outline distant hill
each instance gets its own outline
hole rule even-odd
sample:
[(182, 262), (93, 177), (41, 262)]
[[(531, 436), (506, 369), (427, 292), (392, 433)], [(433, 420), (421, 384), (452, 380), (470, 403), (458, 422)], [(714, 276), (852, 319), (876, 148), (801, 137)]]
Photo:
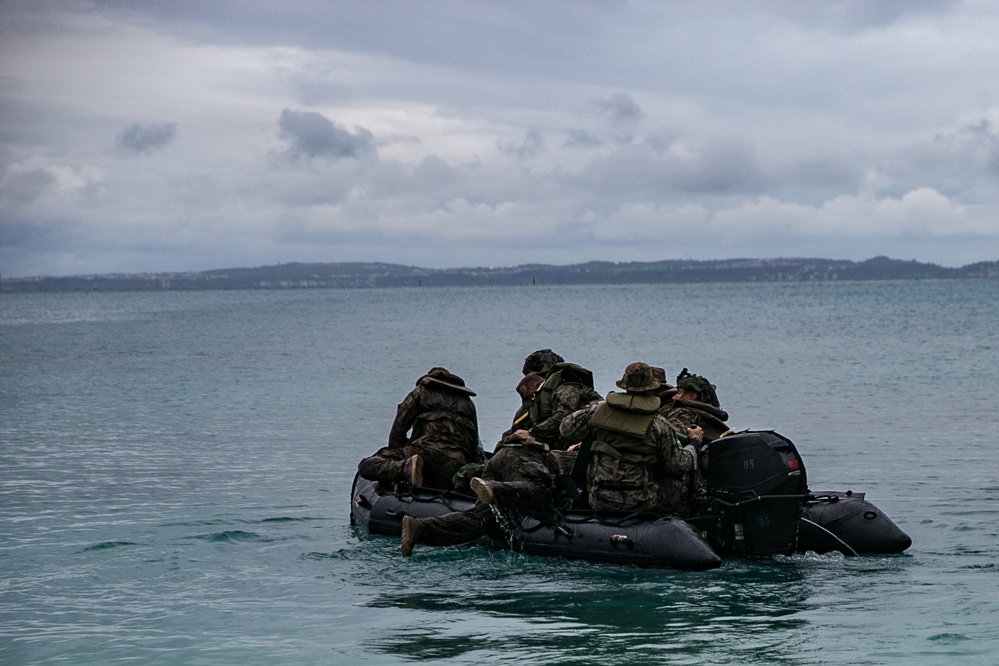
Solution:
[(15, 278), (3, 280), (1, 290), (13, 292), (38, 291), (92, 291), (341, 288), (550, 285), (640, 283), (783, 282), (806, 281), (989, 278), (999, 277), (999, 262), (982, 262), (954, 268), (878, 256), (861, 262), (807, 258), (737, 259), (699, 261), (691, 260), (668, 260), (652, 262), (591, 262), (569, 265), (528, 264), (512, 267), (430, 269), (386, 263), (292, 263), (252, 268), (221, 269), (195, 272), (86, 275), (62, 277)]

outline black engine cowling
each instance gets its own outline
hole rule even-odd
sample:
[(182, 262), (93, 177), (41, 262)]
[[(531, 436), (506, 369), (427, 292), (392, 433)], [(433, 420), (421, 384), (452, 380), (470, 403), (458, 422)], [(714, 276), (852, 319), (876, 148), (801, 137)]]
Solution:
[(718, 553), (745, 556), (767, 556), (794, 552), (800, 510), (807, 493), (807, 482), (804, 464), (793, 443), (788, 439), (772, 431), (748, 431), (717, 439), (709, 444), (708, 496), (706, 513), (708, 520), (693, 520), (706, 526), (710, 540)]

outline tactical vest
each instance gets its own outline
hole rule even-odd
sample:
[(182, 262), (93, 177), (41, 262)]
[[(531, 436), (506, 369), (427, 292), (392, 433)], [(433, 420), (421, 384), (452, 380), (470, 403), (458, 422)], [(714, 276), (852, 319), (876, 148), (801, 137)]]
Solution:
[(628, 463), (644, 465), (655, 465), (657, 461), (657, 448), (646, 440), (660, 404), (660, 399), (655, 396), (642, 396), (612, 392), (608, 394), (606, 402), (595, 411), (589, 421), (592, 431), (592, 452), (609, 456)]
[(533, 423), (538, 424), (550, 417), (553, 413), (552, 404), (552, 398), (556, 389), (564, 383), (578, 383), (593, 389), (593, 379), (591, 371), (576, 364), (570, 363), (557, 363), (553, 368), (551, 372), (536, 392), (530, 411), (530, 415)]
[[(411, 442), (421, 439), (433, 433), (433, 437), (442, 443), (447, 442), (450, 446), (459, 445), (470, 462), (483, 460), (484, 456), (478, 434), (477, 418), (474, 406), (470, 399), (448, 400), (430, 399), (434, 407), (417, 415), (412, 428)], [(444, 422), (440, 425), (435, 425), (435, 422)]]

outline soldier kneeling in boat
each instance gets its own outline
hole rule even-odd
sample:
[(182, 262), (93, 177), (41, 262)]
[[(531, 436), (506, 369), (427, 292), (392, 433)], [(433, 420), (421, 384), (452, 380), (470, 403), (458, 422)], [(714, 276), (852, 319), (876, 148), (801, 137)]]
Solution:
[(707, 491), (708, 451), (708, 443), (733, 432), (726, 422), (729, 417), (728, 413), (721, 408), (716, 392), (716, 387), (705, 377), (689, 373), (686, 367), (676, 378), (676, 388), (665, 385), (661, 394), (663, 402), (659, 410), (676, 432), (683, 433), (692, 428), (700, 428), (702, 433), (699, 449), (698, 472), (690, 481), (694, 483), (694, 492), (701, 496)]
[(415, 387), (398, 406), (397, 413), (389, 435), (388, 445), (359, 463), (358, 470), (361, 477), (385, 483), (405, 482), (411, 485), (445, 490), (449, 489), (455, 472), (467, 463), (481, 462), (484, 458), (479, 439), (476, 410), (471, 398), (475, 393), (466, 387), (463, 379), (441, 367), (434, 367), (417, 381)]
[(566, 440), (583, 442), (575, 465), (585, 465), (589, 506), (595, 510), (685, 514), (690, 493), (683, 482), (686, 475), (696, 470), (699, 428), (687, 430), (688, 444), (683, 446), (664, 417), (657, 413), (661, 403), (658, 393), (662, 384), (648, 364), (638, 361), (629, 365), (617, 385), (624, 393), (610, 392), (606, 400), (570, 414), (561, 423), (561, 434)]
[(560, 425), (564, 416), (604, 398), (594, 390), (592, 372), (577, 364), (565, 362), (563, 358), (548, 348), (533, 352), (525, 359), (523, 370), (525, 377), (532, 372), (540, 374), (545, 380), (536, 390), (522, 427), (530, 431), (534, 438), (549, 445), (550, 448), (564, 450), (574, 442), (565, 441), (560, 435)]
[(547, 445), (538, 441), (526, 431), (519, 430), (502, 438), (493, 456), (486, 462), (481, 477), (471, 478), (470, 487), (480, 501), (471, 509), (429, 518), (403, 517), (401, 549), (403, 557), (411, 556), (414, 544), (441, 546), (462, 544), (490, 534), (502, 539), (506, 538), (493, 507), (499, 510), (507, 520), (516, 520), (519, 515), (539, 515), (550, 508), (554, 481), (559, 472), (558, 460), (551, 454)]
[(686, 428), (700, 426), (704, 432), (703, 445), (730, 433), (731, 430), (726, 422), (729, 417), (728, 413), (720, 407), (715, 386), (705, 377), (690, 373), (685, 367), (676, 379), (676, 387), (669, 392), (668, 399), (663, 395), (663, 403), (659, 411), (667, 419), (677, 432), (684, 432)]

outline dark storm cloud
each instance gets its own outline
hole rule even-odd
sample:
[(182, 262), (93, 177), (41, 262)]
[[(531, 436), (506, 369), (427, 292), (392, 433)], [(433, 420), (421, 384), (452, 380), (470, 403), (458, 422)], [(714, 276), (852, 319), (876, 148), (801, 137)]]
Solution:
[(161, 149), (174, 140), (177, 128), (176, 123), (164, 122), (141, 123), (137, 122), (124, 129), (116, 138), (116, 145), (119, 150), (127, 153), (136, 154), (152, 152)]
[(278, 122), (280, 137), (290, 142), (289, 153), (292, 157), (309, 157), (356, 158), (375, 150), (375, 138), (371, 132), (359, 126), (354, 134), (340, 127), (318, 112), (283, 109)]
[(604, 119), (616, 125), (635, 122), (643, 118), (644, 114), (635, 100), (629, 95), (622, 93), (618, 93), (593, 100), (594, 104)]

